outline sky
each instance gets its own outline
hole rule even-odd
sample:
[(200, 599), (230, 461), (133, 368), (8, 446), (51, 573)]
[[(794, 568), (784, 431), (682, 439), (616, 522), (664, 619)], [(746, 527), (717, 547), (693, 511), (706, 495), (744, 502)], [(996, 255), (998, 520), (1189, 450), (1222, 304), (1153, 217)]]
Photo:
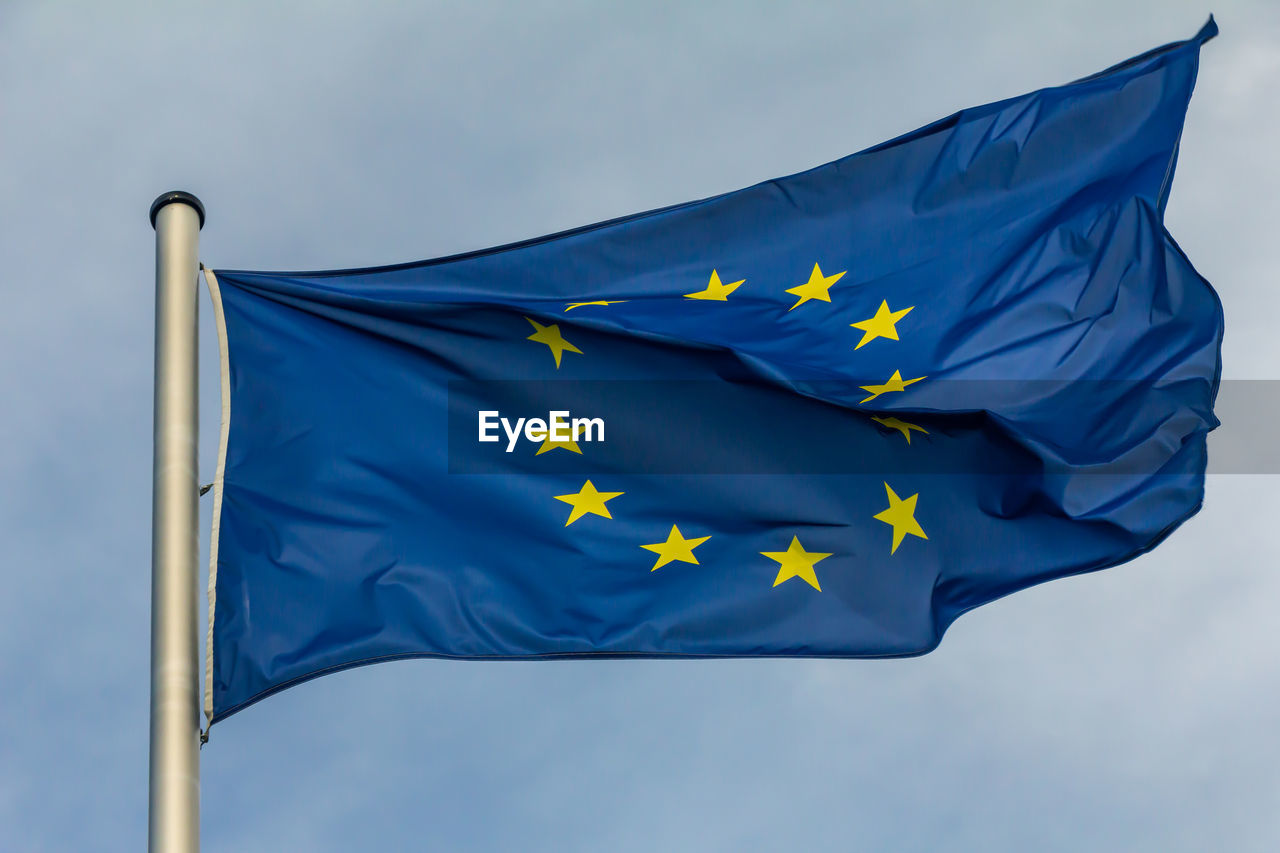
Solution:
[[(202, 753), (202, 841), (205, 851), (495, 850), (576, 851), (984, 850), (1268, 851), (1280, 849), (1280, 644), (1276, 639), (1279, 460), (1265, 441), (1280, 409), (1269, 381), (1280, 378), (1280, 297), (1273, 257), (1280, 214), (1280, 3), (1171, 1), (806, 3), (98, 3), (0, 2), (0, 645), (0, 850), (139, 850), (146, 842), (154, 237), (146, 212), (159, 192), (187, 188), (206, 204), (200, 257), (214, 268), (325, 269), (402, 262), (488, 246), (730, 190), (827, 162), (964, 108), (1075, 79), (1160, 44), (1192, 36), (1213, 11), (1223, 34), (1205, 47), (1165, 224), (1225, 303), (1223, 428), (1212, 437), (1205, 508), (1155, 550), (1124, 566), (1027, 590), (962, 616), (933, 654), (895, 661), (585, 661), (546, 663), (401, 662), (343, 672), (287, 690), (219, 724)], [(218, 426), (217, 353), (207, 295), (201, 296), (201, 481), (212, 479)], [(204, 499), (201, 550), (207, 554), (209, 499)]]

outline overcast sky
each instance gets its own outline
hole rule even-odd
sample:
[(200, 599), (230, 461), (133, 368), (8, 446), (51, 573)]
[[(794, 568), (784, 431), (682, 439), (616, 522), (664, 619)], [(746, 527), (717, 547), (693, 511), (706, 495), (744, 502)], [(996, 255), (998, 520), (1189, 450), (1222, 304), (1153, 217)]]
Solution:
[[(201, 257), (215, 268), (322, 269), (407, 261), (491, 245), (728, 190), (826, 162), (966, 107), (1075, 79), (1167, 41), (1191, 37), (1213, 10), (1223, 35), (1205, 47), (1166, 224), (1226, 305), (1225, 377), (1280, 379), (1280, 291), (1275, 254), (1280, 228), (1280, 8), (1274, 0), (1087, 0), (960, 3), (469, 2), (465, 3), (147, 4), (1, 1), (0, 18), (0, 851), (142, 850), (146, 833), (154, 236), (146, 212), (160, 191), (188, 188), (206, 203)], [(1033, 850), (1272, 851), (1280, 848), (1280, 678), (1277, 465), (1270, 475), (1211, 475), (1204, 510), (1153, 552), (1125, 566), (1028, 590), (961, 617), (936, 653), (912, 660), (508, 663), (402, 662), (344, 672), (285, 691), (219, 725), (202, 753), (203, 840), (206, 851), (498, 850), (551, 851)], [(218, 419), (215, 342), (206, 295), (202, 300), (202, 480), (212, 477)], [(1264, 402), (1241, 419), (1273, 426), (1280, 412)]]

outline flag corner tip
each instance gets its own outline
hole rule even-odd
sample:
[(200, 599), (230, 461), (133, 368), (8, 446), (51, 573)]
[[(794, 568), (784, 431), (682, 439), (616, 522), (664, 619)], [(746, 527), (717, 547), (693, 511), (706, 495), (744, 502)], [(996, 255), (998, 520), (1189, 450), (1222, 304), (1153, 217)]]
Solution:
[(1219, 28), (1214, 16), (1211, 12), (1209, 17), (1194, 39), (1198, 44), (1202, 45), (1219, 35)]

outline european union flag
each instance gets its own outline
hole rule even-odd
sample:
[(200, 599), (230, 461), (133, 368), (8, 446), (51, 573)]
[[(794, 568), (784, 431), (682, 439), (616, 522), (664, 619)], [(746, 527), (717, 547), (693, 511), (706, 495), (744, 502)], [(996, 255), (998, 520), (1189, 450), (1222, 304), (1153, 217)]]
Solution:
[(215, 721), (294, 683), (351, 666), (406, 657), (498, 658), (787, 656), (874, 657), (925, 654), (962, 612), (1034, 583), (1120, 564), (1152, 547), (1199, 508), (1220, 366), (1221, 305), (1161, 224), (1201, 45), (1217, 32), (1212, 20), (1195, 38), (1158, 49), (1072, 84), (968, 110), (840, 161), (740, 191), (493, 249), (408, 265), (319, 273), (219, 272), (210, 278), (224, 346), (224, 433), (216, 490), (208, 712)]

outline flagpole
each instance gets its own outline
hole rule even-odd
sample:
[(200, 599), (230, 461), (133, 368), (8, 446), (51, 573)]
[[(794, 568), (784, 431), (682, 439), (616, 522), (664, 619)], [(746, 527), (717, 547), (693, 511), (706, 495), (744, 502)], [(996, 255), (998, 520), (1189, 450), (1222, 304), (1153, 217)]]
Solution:
[(197, 197), (185, 192), (168, 192), (155, 199), (149, 215), (156, 232), (156, 286), (152, 554), (151, 667), (148, 840), (150, 853), (197, 853), (199, 845), (199, 714), (197, 630), (197, 313), (198, 235), (204, 221), (204, 209)]

